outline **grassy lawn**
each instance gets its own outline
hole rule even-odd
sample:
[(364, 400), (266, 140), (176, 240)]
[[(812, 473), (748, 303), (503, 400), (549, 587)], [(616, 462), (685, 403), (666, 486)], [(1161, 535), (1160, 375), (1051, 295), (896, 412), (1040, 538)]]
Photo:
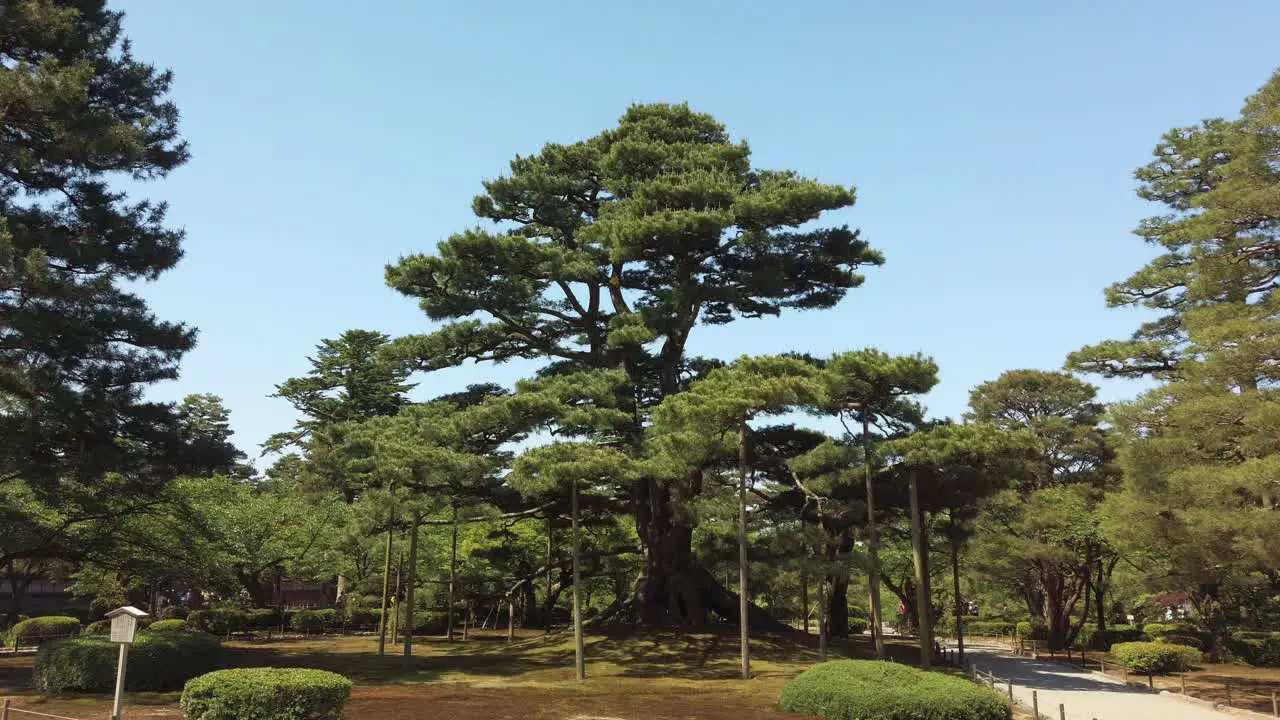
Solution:
[[(407, 660), (399, 656), (400, 646), (389, 646), (387, 657), (376, 656), (376, 639), (365, 637), (229, 642), (225, 665), (233, 667), (280, 666), (320, 668), (342, 673), (357, 683), (346, 715), (354, 720), (431, 718), (518, 718), (522, 720), (608, 718), (748, 720), (801, 717), (778, 710), (777, 699), (785, 681), (818, 660), (816, 639), (798, 636), (763, 635), (752, 642), (754, 679), (739, 681), (736, 630), (712, 633), (620, 632), (587, 636), (588, 681), (574, 682), (572, 635), (523, 633), (510, 645), (502, 632), (477, 632), (465, 643), (423, 637), (415, 641), (415, 656)], [(0, 693), (12, 697), (15, 706), (79, 719), (109, 715), (109, 700), (102, 696), (42, 697), (29, 689), (32, 657), (0, 658)], [(180, 718), (176, 693), (140, 693), (129, 696), (126, 714), (131, 717)], [(859, 638), (833, 644), (831, 657), (871, 657), (870, 638)], [(915, 650), (907, 644), (890, 643), (890, 652), (900, 663), (913, 661)], [(33, 716), (14, 714), (10, 720), (30, 720)]]

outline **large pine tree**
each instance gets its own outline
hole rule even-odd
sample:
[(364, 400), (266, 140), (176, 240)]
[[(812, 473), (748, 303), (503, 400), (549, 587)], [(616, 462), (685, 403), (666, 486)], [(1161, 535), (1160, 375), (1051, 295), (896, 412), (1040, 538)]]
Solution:
[(143, 470), (141, 449), (175, 438), (176, 423), (170, 406), (140, 401), (143, 386), (175, 377), (179, 358), (195, 342), (193, 329), (157, 319), (125, 283), (154, 279), (180, 260), (183, 232), (164, 226), (164, 204), (131, 201), (110, 183), (160, 178), (187, 160), (187, 148), (178, 135), (178, 110), (167, 97), (172, 76), (134, 58), (121, 32), (121, 14), (107, 10), (101, 1), (8, 0), (0, 8), (0, 252), (0, 481), (20, 479), (44, 489), (65, 481), (91, 483), (107, 472)]
[(1143, 559), (1153, 587), (1186, 589), (1215, 633), (1214, 653), (1221, 654), (1228, 595), (1251, 583), (1261, 583), (1273, 593), (1280, 588), (1280, 432), (1279, 373), (1275, 362), (1280, 350), (1280, 111), (1280, 76), (1278, 72), (1246, 103), (1239, 118), (1210, 120), (1168, 132), (1155, 150), (1155, 159), (1137, 172), (1142, 197), (1164, 204), (1164, 213), (1143, 221), (1136, 233), (1163, 250), (1152, 262), (1107, 292), (1111, 305), (1145, 305), (1162, 313), (1126, 341), (1109, 341), (1075, 352), (1068, 361), (1073, 368), (1119, 376), (1153, 377), (1166, 383), (1112, 412), (1121, 441), (1120, 461), (1126, 475), (1126, 491), (1109, 500), (1110, 532), (1128, 552)]
[[(434, 333), (399, 339), (398, 349), (425, 370), (518, 357), (547, 360), (546, 373), (620, 367), (629, 379), (625, 395), (634, 422), (619, 433), (607, 432), (598, 438), (642, 453), (648, 413), (662, 398), (682, 390), (703, 365), (686, 353), (695, 326), (778, 314), (784, 310), (830, 308), (862, 281), (857, 268), (881, 263), (883, 258), (847, 227), (815, 228), (808, 224), (828, 211), (854, 204), (851, 188), (822, 184), (792, 172), (753, 169), (747, 144), (731, 141), (722, 124), (683, 105), (654, 104), (630, 107), (615, 128), (573, 145), (547, 145), (536, 156), (515, 158), (509, 174), (487, 182), (472, 206), (478, 217), (498, 224), (492, 229), (475, 228), (442, 240), (435, 254), (407, 256), (387, 269), (388, 284), (417, 300), (430, 319), (446, 324)], [(676, 482), (643, 476), (618, 493), (631, 507), (644, 552), (634, 606), (641, 621), (701, 624), (712, 610), (733, 617), (738, 608), (712, 608), (711, 576), (695, 566), (691, 551), (692, 526), (680, 508), (698, 496), (702, 479), (695, 473)]]
[(122, 14), (108, 10), (101, 0), (5, 0), (0, 3), (0, 564), (52, 557), (87, 557), (110, 548), (113, 528), (100, 525), (101, 517), (120, 518), (156, 503), (159, 488), (188, 467), (183, 425), (171, 404), (143, 401), (141, 392), (149, 384), (176, 377), (178, 360), (194, 343), (194, 329), (157, 319), (132, 288), (136, 282), (153, 280), (180, 261), (183, 232), (166, 226), (164, 204), (130, 200), (119, 186), (162, 177), (187, 161), (187, 147), (178, 135), (178, 111), (168, 97), (171, 75), (134, 58), (121, 30)]

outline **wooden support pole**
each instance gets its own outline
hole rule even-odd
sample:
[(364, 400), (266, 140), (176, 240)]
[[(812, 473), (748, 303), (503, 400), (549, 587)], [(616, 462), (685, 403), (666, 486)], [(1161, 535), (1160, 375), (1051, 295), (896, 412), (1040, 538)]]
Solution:
[(1040, 720), (1040, 714), (1038, 708), (1038, 692), (1033, 689), (1032, 692), (1032, 704), (1034, 720)]
[(571, 485), (571, 516), (573, 592), (572, 596), (575, 651), (575, 676), (578, 681), (585, 680), (585, 654), (581, 607), (580, 544), (578, 514), (578, 479), (574, 478)]
[(421, 511), (415, 511), (411, 530), (408, 563), (405, 576), (406, 581), (404, 611), (405, 616), (404, 625), (404, 634), (403, 655), (406, 668), (413, 653), (413, 633), (416, 628), (415, 607), (415, 591), (417, 583), (417, 567), (419, 536), (422, 517)]

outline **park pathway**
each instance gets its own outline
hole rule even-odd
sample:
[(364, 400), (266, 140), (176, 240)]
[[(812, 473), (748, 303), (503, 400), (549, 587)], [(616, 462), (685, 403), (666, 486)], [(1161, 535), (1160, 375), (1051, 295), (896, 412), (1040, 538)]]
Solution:
[[(995, 647), (966, 648), (966, 658), (984, 673), (993, 673), (1001, 682), (1012, 679), (1014, 698), (1027, 709), (1031, 707), (1033, 690), (1037, 692), (1041, 717), (1059, 720), (1059, 704), (1065, 705), (1065, 720), (1223, 720), (1232, 716), (1201, 705), (1127, 686), (1122, 681), (1105, 677), (1061, 663), (1020, 657)], [(1007, 693), (1007, 685), (997, 685), (997, 691)]]

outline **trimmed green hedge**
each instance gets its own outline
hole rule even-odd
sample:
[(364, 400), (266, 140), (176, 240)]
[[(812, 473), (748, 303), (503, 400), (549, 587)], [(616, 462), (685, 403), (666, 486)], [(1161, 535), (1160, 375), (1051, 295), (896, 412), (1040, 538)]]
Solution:
[(1256, 667), (1280, 667), (1280, 633), (1270, 633), (1254, 631), (1240, 631), (1233, 634), (1228, 644), (1228, 648), (1235, 659)]
[(327, 619), (323, 611), (309, 610), (302, 610), (294, 613), (290, 620), (290, 627), (297, 631), (307, 633), (318, 633), (323, 631), (327, 625)]
[(856, 635), (865, 633), (870, 626), (868, 621), (860, 618), (850, 617), (848, 620), (849, 633)]
[(1185, 623), (1148, 623), (1142, 626), (1142, 632), (1154, 640), (1164, 635), (1171, 634), (1192, 635), (1196, 630), (1191, 626)]
[(187, 630), (189, 626), (187, 625), (185, 620), (175, 618), (156, 621), (148, 628), (152, 632), (165, 632), (182, 631)]
[(978, 620), (976, 621), (966, 621), (964, 626), (966, 635), (975, 636), (1011, 636), (1015, 634), (1017, 626), (1015, 622), (1001, 621), (988, 621)]
[[(149, 632), (137, 636), (129, 651), (126, 688), (131, 691), (173, 690), (182, 686), (188, 679), (209, 671), (217, 666), (221, 655), (221, 643), (213, 636), (196, 632)], [(51, 643), (41, 647), (35, 662), (34, 677), (36, 686), (45, 693), (59, 693), (67, 691), (106, 692), (114, 689), (119, 646), (102, 637), (81, 637)]]
[(280, 627), (283, 623), (283, 618), (282, 613), (278, 610), (270, 608), (259, 608), (249, 611), (248, 620), (249, 627), (256, 629), (275, 629)]
[(224, 636), (230, 633), (241, 632), (249, 627), (249, 614), (242, 610), (230, 608), (215, 608), (217, 609), (199, 610), (191, 612), (187, 617), (186, 622), (190, 627), (200, 631), (219, 636)]
[(108, 635), (110, 631), (111, 620), (99, 620), (86, 625), (82, 634), (89, 635)]
[(346, 620), (348, 625), (359, 628), (368, 627), (375, 627), (379, 625), (381, 617), (381, 613), (380, 609), (348, 608)]
[(180, 605), (169, 605), (161, 608), (157, 615), (158, 620), (181, 619), (185, 620), (191, 611)]
[(1168, 633), (1155, 638), (1155, 642), (1160, 643), (1179, 645), (1193, 648), (1200, 650), (1204, 650), (1204, 643), (1197, 636), (1175, 633)]
[(1011, 711), (1007, 701), (997, 693), (967, 680), (938, 673), (925, 672), (906, 665), (879, 661), (843, 660), (818, 664), (786, 683), (781, 695), (781, 706), (787, 710), (816, 715), (832, 720), (1009, 720)]
[(1021, 621), (1016, 624), (1015, 629), (1016, 637), (1027, 640), (1047, 640), (1048, 636), (1047, 625), (1038, 621)]
[(18, 623), (9, 631), (9, 641), (18, 645), (27, 645), (38, 644), (45, 640), (66, 637), (78, 634), (80, 630), (80, 621), (73, 617), (59, 616), (34, 617)]
[(1099, 650), (1106, 650), (1116, 643), (1145, 641), (1149, 639), (1137, 626), (1124, 624), (1107, 626), (1107, 631), (1103, 634), (1098, 634), (1096, 624), (1086, 623), (1081, 629), (1076, 639), (1076, 644)]
[(191, 680), (186, 685), (181, 698), (181, 706), (187, 720), (339, 720), (353, 684), (341, 675), (321, 670), (282, 668), (247, 668), (216, 671)]
[(1113, 645), (1110, 654), (1130, 671), (1143, 674), (1161, 674), (1185, 671), (1192, 665), (1202, 660), (1202, 653), (1194, 648), (1176, 644), (1149, 642), (1132, 642)]

